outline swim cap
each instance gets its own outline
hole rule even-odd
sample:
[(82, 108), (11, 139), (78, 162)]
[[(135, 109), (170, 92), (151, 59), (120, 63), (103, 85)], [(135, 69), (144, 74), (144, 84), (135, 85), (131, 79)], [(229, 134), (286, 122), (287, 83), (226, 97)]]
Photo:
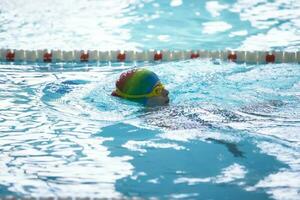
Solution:
[[(153, 72), (146, 69), (135, 69), (127, 72), (122, 73), (116, 83), (116, 88), (123, 93), (127, 95), (143, 95), (151, 93), (153, 89), (160, 81), (157, 75)], [(118, 96), (120, 95), (117, 95), (113, 93), (112, 95)]]

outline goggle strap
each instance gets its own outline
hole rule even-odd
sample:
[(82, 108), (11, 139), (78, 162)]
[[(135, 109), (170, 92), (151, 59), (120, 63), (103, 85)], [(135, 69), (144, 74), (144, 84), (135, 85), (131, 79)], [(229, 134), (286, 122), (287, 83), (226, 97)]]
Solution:
[(116, 94), (122, 97), (127, 98), (134, 98), (132, 99), (137, 98), (141, 98), (150, 97), (148, 96), (149, 94), (136, 95), (132, 95), (126, 94), (122, 92), (117, 88), (115, 92), (116, 92)]
[(124, 98), (133, 98), (131, 99), (140, 98), (148, 98), (150, 97), (157, 96), (155, 93), (153, 96), (154, 91), (158, 88), (160, 87), (163, 88), (165, 87), (160, 83), (158, 84), (157, 84), (149, 94), (135, 95), (131, 95), (123, 93), (122, 91), (117, 88), (116, 89), (116, 94)]

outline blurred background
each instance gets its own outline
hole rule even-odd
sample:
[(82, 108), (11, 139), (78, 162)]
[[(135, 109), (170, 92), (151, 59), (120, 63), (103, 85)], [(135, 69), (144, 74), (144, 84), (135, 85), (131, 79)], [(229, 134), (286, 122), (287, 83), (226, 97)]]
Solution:
[(111, 1), (87, 0), (78, 1), (74, 0), (29, 0), (25, 2), (21, 0), (0, 0), (0, 48), (37, 49), (43, 48), (56, 49), (95, 49), (104, 50), (129, 49), (133, 50), (142, 49), (211, 49), (215, 50), (228, 48), (250, 50), (265, 50), (274, 49), (295, 51), (299, 49), (300, 43), (300, 0), (278, 0), (274, 1), (268, 0), (232, 0), (210, 1), (188, 0), (115, 0)]

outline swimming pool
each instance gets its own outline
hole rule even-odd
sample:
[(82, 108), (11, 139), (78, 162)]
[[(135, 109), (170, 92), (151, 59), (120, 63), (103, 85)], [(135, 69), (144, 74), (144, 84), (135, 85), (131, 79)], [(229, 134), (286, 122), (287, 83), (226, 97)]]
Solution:
[[(46, 63), (1, 62), (0, 70), (0, 197), (11, 195), (19, 197), (95, 197), (116, 198), (131, 197), (176, 199), (299, 199), (300, 187), (300, 135), (300, 69), (299, 64), (243, 64), (204, 59), (184, 61), (148, 63)], [(0, 47), (22, 49), (87, 49), (110, 50), (124, 49), (129, 50), (154, 49), (213, 49), (274, 50), (297, 51), (300, 45), (299, 22), (299, 1), (203, 1), (102, 1), (30, 1), (25, 5), (17, 1), (0, 1)], [(144, 67), (157, 73), (170, 92), (170, 106), (146, 109), (137, 104), (111, 97), (110, 93), (120, 73), (133, 67)]]

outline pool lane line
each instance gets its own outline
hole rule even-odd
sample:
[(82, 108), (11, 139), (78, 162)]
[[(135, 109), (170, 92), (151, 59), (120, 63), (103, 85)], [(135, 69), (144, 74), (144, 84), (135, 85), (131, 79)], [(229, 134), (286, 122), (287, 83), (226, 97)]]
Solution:
[(295, 52), (273, 51), (240, 51), (222, 50), (218, 51), (196, 50), (180, 50), (176, 51), (166, 50), (147, 50), (143, 51), (121, 50), (106, 51), (90, 50), (75, 50), (71, 51), (59, 50), (33, 50), (11, 49), (0, 49), (0, 61), (5, 62), (41, 62), (45, 63), (68, 62), (111, 62), (150, 62), (154, 61), (158, 62), (183, 60), (194, 59), (218, 59), (226, 61), (241, 63), (259, 64), (274, 63), (300, 63), (300, 51)]

